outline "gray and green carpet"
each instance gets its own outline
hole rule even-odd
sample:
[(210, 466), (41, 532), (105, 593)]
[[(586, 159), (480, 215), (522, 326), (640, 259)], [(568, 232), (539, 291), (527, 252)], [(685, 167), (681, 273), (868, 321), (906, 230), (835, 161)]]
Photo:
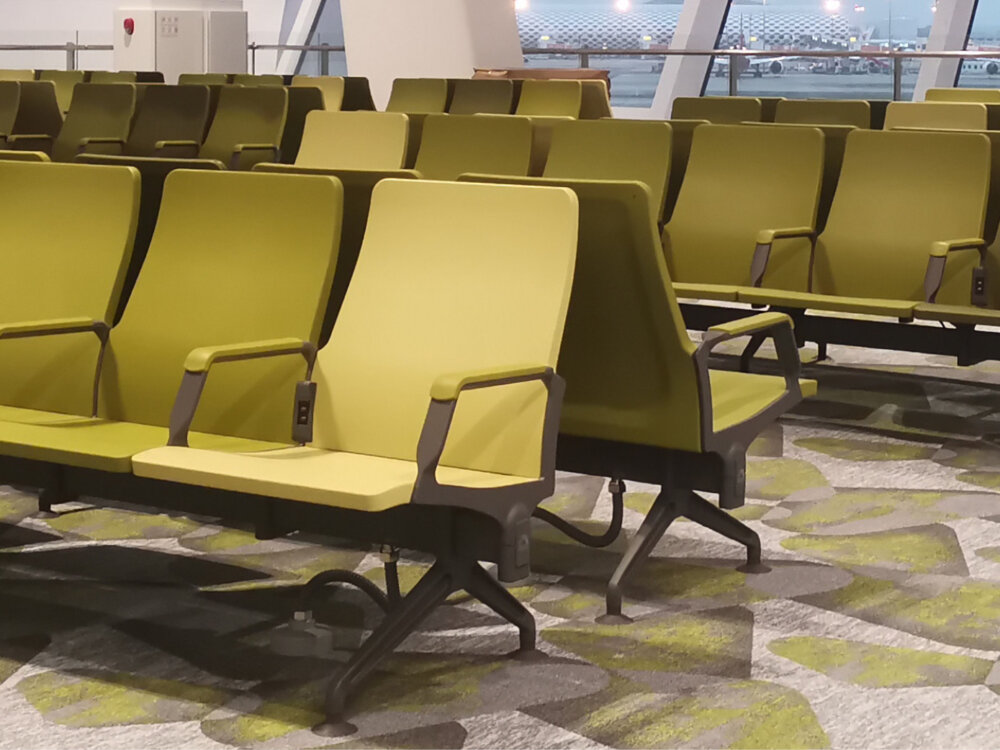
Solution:
[[(512, 590), (535, 614), (546, 660), (520, 663), (502, 657), (516, 646), (516, 631), (479, 604), (454, 596), (374, 675), (352, 705), (358, 736), (327, 741), (312, 734), (328, 678), (379, 615), (356, 591), (337, 591), (317, 614), (336, 627), (337, 648), (327, 659), (281, 658), (268, 649), (269, 633), (292, 609), (297, 585), (323, 569), (346, 566), (382, 582), (381, 559), (371, 552), (300, 535), (270, 543), (202, 519), (156, 515), (137, 507), (82, 506), (51, 521), (28, 518), (34, 499), (10, 487), (0, 493), (0, 748), (312, 748), (325, 747), (446, 748), (992, 748), (1000, 739), (1000, 365), (958, 370), (943, 359), (835, 348), (836, 363), (811, 369), (821, 382), (820, 395), (760, 438), (752, 447), (746, 507), (736, 513), (760, 532), (770, 573), (749, 576), (736, 571), (742, 549), (687, 521), (675, 524), (627, 592), (631, 626), (597, 626), (603, 589), (624, 544), (603, 552), (582, 548), (542, 525), (535, 528), (534, 576)], [(564, 475), (548, 507), (599, 529), (611, 514), (605, 481)], [(653, 497), (654, 487), (628, 486), (626, 527), (633, 531)], [(404, 588), (415, 580), (428, 561), (410, 556), (401, 567)]]

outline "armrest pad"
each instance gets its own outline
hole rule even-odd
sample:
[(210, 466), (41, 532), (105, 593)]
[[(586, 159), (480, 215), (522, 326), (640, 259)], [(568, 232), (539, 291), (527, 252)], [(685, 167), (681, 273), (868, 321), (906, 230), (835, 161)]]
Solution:
[(755, 315), (731, 321), (710, 327), (707, 332), (721, 334), (727, 337), (736, 337), (754, 334), (784, 324), (793, 327), (793, 321), (787, 314), (775, 312), (766, 312)]
[(757, 244), (771, 244), (778, 239), (805, 238), (812, 238), (816, 231), (811, 227), (795, 227), (793, 228), (771, 229), (760, 231), (757, 236)]
[(164, 140), (156, 142), (155, 147), (157, 150), (170, 147), (191, 147), (200, 148), (200, 142), (193, 140)]
[(548, 365), (514, 365), (468, 372), (447, 374), (437, 378), (431, 387), (430, 394), (431, 398), (437, 401), (453, 401), (458, 399), (460, 393), (463, 389), (470, 388), (504, 385), (542, 377), (554, 371)]
[(42, 140), (53, 141), (54, 137), (47, 134), (10, 134), (6, 137), (9, 141), (28, 140)]
[(92, 143), (97, 144), (116, 144), (125, 145), (125, 139), (110, 137), (85, 137), (80, 140), (81, 145), (87, 145)]
[(73, 317), (35, 321), (28, 321), (5, 324), (0, 324), (0, 338), (13, 338), (34, 336), (59, 333), (67, 333), (91, 331), (107, 330), (108, 326), (102, 321), (96, 321), (87, 317)]
[(257, 144), (237, 144), (234, 149), (234, 153), (242, 153), (243, 151), (258, 150), (265, 150), (276, 151), (279, 147), (274, 144), (255, 143)]
[(980, 238), (965, 239), (936, 242), (932, 243), (930, 253), (931, 257), (945, 257), (952, 252), (968, 250), (979, 250), (982, 254), (986, 249), (986, 243), (984, 239)]
[(294, 338), (275, 339), (199, 348), (190, 352), (185, 361), (185, 371), (192, 373), (206, 373), (215, 362), (222, 362), (301, 353), (309, 357), (314, 351), (313, 344)]

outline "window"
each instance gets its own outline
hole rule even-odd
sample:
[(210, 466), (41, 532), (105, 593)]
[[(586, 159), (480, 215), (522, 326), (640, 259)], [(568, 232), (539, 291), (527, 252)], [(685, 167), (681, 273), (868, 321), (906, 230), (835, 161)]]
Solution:
[[(1000, 51), (1000, 6), (993, 0), (980, 0), (977, 5), (966, 49), (971, 50), (996, 52)], [(1000, 88), (1000, 59), (979, 58), (971, 57), (964, 59), (959, 74), (958, 85), (962, 87), (981, 88)]]
[[(324, 0), (307, 41), (306, 45), (319, 45), (326, 44), (336, 47), (344, 47), (344, 35), (339, 0)], [(299, 74), (315, 76), (324, 75), (342, 76), (347, 74), (346, 56), (344, 52), (332, 52), (310, 51), (302, 54), (297, 70)], [(283, 42), (287, 39), (291, 24), (294, 20), (294, 14), (289, 11), (299, 3), (288, 2), (286, 6), (285, 18), (283, 22), (282, 35)]]

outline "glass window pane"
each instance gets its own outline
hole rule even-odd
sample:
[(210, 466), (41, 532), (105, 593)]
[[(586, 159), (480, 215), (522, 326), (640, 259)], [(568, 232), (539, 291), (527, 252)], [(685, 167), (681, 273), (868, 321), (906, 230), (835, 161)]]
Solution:
[[(970, 50), (996, 52), (1000, 51), (1000, 5), (994, 0), (979, 0), (966, 49)], [(979, 58), (971, 57), (963, 60), (958, 85), (962, 87), (983, 88), (1000, 88), (1000, 59)]]

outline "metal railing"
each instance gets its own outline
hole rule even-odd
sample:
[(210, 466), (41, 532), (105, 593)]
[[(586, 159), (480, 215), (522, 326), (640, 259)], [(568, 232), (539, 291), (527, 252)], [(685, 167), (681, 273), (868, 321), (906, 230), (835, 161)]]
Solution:
[[(787, 49), (757, 50), (735, 49), (680, 50), (662, 49), (547, 48), (523, 48), (524, 56), (577, 57), (581, 69), (590, 67), (592, 57), (650, 58), (692, 57), (727, 58), (729, 95), (738, 96), (742, 65), (749, 65), (753, 57), (817, 59), (858, 59), (891, 61), (893, 99), (901, 99), (904, 62), (909, 60), (973, 58), (977, 60), (1000, 60), (1000, 51), (949, 50), (936, 52), (843, 50)], [(248, 45), (250, 73), (256, 73), (258, 50), (316, 52), (320, 53), (320, 73), (328, 76), (330, 69), (330, 54), (345, 52), (345, 47), (326, 44), (310, 45), (260, 44), (254, 42)], [(114, 51), (113, 45), (67, 43), (60, 45), (34, 45), (8, 44), (0, 45), (0, 51), (62, 51), (66, 53), (66, 70), (76, 70), (79, 65), (78, 53), (85, 51)]]

